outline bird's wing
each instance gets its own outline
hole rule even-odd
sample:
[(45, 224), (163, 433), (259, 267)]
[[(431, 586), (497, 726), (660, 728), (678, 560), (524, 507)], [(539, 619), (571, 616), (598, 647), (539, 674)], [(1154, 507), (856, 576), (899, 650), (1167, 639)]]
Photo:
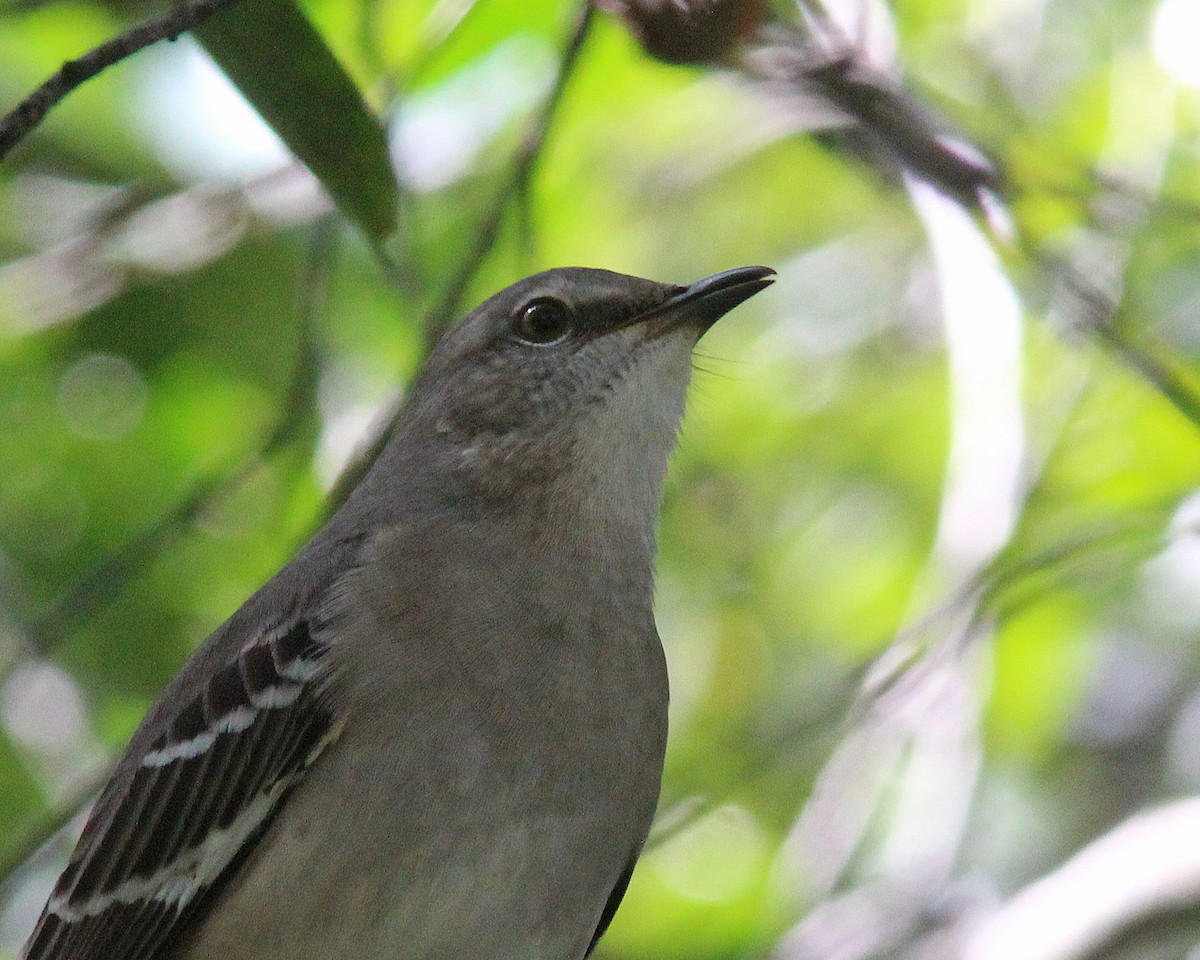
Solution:
[(175, 714), (158, 738), (129, 754), (103, 794), (26, 947), (25, 960), (149, 960), (186, 928), (199, 906), (248, 851), (283, 803), (286, 793), (340, 729), (336, 712), (323, 694), (325, 649), (306, 621), (293, 621), (259, 634), (242, 646)]

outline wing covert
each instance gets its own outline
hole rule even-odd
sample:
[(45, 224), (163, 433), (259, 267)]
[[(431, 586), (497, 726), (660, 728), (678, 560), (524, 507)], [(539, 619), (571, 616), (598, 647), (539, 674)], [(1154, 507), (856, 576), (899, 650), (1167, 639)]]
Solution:
[(25, 960), (148, 960), (184, 928), (200, 904), (263, 831), (290, 788), (340, 729), (336, 712), (326, 696), (322, 663), (328, 648), (315, 637), (307, 621), (296, 621), (263, 634), (241, 648), (176, 714), (162, 734), (130, 761), (132, 772), (114, 779), (106, 789), (123, 795), (101, 798), (22, 955)]

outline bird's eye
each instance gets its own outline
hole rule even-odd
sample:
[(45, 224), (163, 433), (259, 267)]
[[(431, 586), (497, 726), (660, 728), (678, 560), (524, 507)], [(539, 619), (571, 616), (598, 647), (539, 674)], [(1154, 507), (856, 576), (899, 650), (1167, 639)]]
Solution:
[(526, 343), (537, 345), (549, 345), (562, 341), (573, 329), (573, 318), (570, 308), (564, 303), (554, 298), (542, 297), (531, 301), (519, 309), (514, 319), (513, 329), (516, 336)]

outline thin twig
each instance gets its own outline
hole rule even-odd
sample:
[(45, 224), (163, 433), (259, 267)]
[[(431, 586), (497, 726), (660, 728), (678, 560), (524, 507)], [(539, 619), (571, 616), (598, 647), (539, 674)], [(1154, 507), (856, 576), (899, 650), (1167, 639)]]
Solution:
[(894, 182), (902, 170), (936, 187), (970, 211), (986, 210), (991, 198), (1004, 194), (1008, 188), (1001, 169), (984, 151), (953, 133), (952, 125), (904, 86), (870, 61), (829, 15), (822, 4), (801, 0), (802, 26), (771, 20), (759, 31), (758, 42), (749, 44), (735, 61), (742, 74), (778, 90), (804, 94), (830, 106), (854, 123), (828, 132), (821, 138), (834, 143), (841, 154), (864, 160), (887, 181)]
[[(96, 568), (60, 598), (53, 607), (34, 621), (27, 632), (33, 650), (45, 656), (63, 643), (75, 627), (111, 601), (159, 555), (170, 538), (195, 520), (208, 504), (228, 494), (244, 481), (256, 462), (290, 445), (302, 431), (313, 405), (318, 361), (316, 330), (326, 296), (330, 262), (336, 236), (335, 221), (328, 216), (316, 223), (298, 283), (297, 308), (301, 331), (299, 357), (283, 402), (283, 414), (260, 448), (258, 455), (241, 461), (236, 468), (220, 476), (203, 480), (164, 518), (114, 551)], [(76, 814), (79, 808), (107, 780), (107, 769), (76, 794), (43, 815), (0, 854), (0, 886), (5, 883), (26, 860)], [(20, 658), (15, 657), (0, 672), (0, 682)]]
[(65, 62), (59, 70), (0, 120), (0, 161), (41, 122), (49, 111), (75, 89), (107, 68), (151, 45), (165, 39), (172, 40), (223, 10), (234, 5), (239, 0), (188, 0), (161, 16), (144, 21), (78, 58)]
[(298, 360), (282, 404), (282, 415), (253, 458), (239, 458), (237, 465), (197, 482), (188, 493), (167, 515), (116, 549), (30, 624), (26, 631), (34, 651), (43, 654), (53, 651), (76, 627), (114, 599), (134, 577), (146, 569), (174, 535), (193, 523), (208, 505), (226, 495), (244, 481), (257, 463), (293, 442), (309, 419), (315, 390), (316, 349), (314, 331), (324, 297), (327, 268), (334, 233), (330, 220), (318, 222), (302, 271), (298, 293), (301, 340)]
[(1196, 428), (1200, 430), (1200, 394), (1195, 386), (1187, 381), (1181, 373), (1171, 367), (1165, 359), (1153, 355), (1147, 348), (1113, 325), (1100, 325), (1092, 331), (1100, 342), (1146, 380)]
[[(594, 8), (590, 2), (584, 2), (570, 38), (561, 56), (555, 81), (536, 119), (525, 135), (514, 159), (512, 169), (481, 221), (474, 240), (444, 288), (443, 293), (426, 315), (423, 326), (427, 344), (431, 345), (453, 320), (460, 308), (467, 289), (496, 243), (505, 214), (512, 202), (527, 194), (550, 129), (568, 82), (578, 64), (580, 53), (593, 22)], [(327, 499), (326, 514), (331, 514), (342, 504), (376, 460), (393, 432), (398, 414), (397, 410), (340, 473)]]
[(489, 210), (481, 222), (473, 244), (446, 286), (443, 295), (426, 316), (425, 329), (430, 337), (437, 337), (454, 318), (471, 281), (495, 245), (504, 216), (511, 202), (528, 190), (547, 139), (553, 120), (594, 19), (594, 8), (590, 2), (585, 2), (580, 12), (570, 39), (562, 54), (555, 82), (536, 120), (525, 135), (516, 155), (510, 175), (493, 200)]
[(1084, 314), (1077, 326), (1150, 385), (1196, 428), (1200, 430), (1200, 385), (1191, 383), (1165, 360), (1158, 357), (1120, 326), (1121, 305), (1093, 283), (1076, 266), (1062, 258), (1039, 254), (1034, 257), (1036, 263), (1060, 283), (1080, 304)]

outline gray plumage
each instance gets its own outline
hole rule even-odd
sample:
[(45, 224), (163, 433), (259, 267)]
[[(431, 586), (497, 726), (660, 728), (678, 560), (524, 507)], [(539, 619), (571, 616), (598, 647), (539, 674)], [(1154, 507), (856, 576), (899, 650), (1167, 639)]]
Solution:
[(595, 270), (568, 268), (538, 274), (495, 295), (440, 341), (410, 393), (392, 438), (357, 490), (312, 541), (204, 643), (150, 711), (104, 791), (22, 957), (30, 960), (578, 960), (589, 953), (619, 902), (655, 812), (666, 737), (667, 676), (652, 611), (655, 528), (666, 461), (674, 445), (696, 340), (720, 315), (771, 282), (766, 268), (742, 268), (681, 288)]

